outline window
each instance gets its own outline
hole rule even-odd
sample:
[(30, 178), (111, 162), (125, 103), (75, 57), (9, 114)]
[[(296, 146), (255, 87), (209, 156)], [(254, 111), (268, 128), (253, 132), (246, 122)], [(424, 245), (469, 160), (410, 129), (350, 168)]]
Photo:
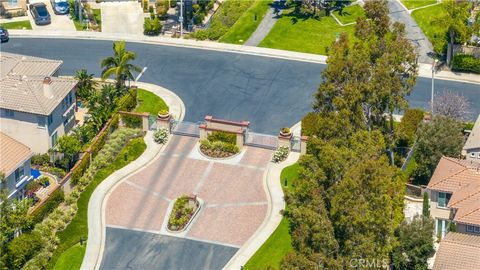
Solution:
[(470, 155), (473, 159), (475, 157), (475, 153), (473, 151), (471, 154), (470, 152)]
[(5, 116), (8, 117), (14, 117), (14, 111), (13, 110), (5, 109)]
[(480, 159), (480, 153), (478, 153), (477, 156), (478, 159)]
[(476, 233), (480, 233), (480, 227), (468, 225), (466, 227), (466, 231), (469, 232)]
[(21, 166), (15, 170), (15, 182), (18, 182), (24, 175), (24, 170), (23, 166)]
[(448, 231), (449, 227), (449, 224), (448, 220), (438, 219), (436, 220), (435, 231), (437, 236), (441, 239), (445, 236)]
[(8, 0), (8, 2), (9, 6), (14, 7), (18, 5), (18, 0)]
[(45, 117), (43, 116), (37, 116), (37, 125), (40, 127), (44, 127), (45, 125)]
[(52, 147), (55, 146), (56, 143), (58, 138), (57, 132), (55, 132), (51, 137)]
[(72, 104), (73, 102), (73, 95), (71, 91), (68, 95), (69, 100), (69, 104)]
[(54, 116), (50, 115), (48, 117), (48, 125), (51, 125), (53, 121), (53, 117)]
[(438, 197), (437, 206), (440, 207), (447, 207), (449, 201), (451, 197), (451, 194), (449, 193), (440, 192), (438, 193)]

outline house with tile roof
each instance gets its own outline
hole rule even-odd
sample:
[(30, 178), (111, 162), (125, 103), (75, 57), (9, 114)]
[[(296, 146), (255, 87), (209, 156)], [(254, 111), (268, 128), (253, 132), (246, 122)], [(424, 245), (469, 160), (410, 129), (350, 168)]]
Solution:
[(4, 133), (0, 132), (0, 170), (4, 175), (4, 179), (0, 184), (0, 189), (6, 189), (8, 193), (8, 198), (23, 198), (25, 194), (25, 186), (32, 178), (30, 168), (30, 160), (33, 154), (29, 147), (12, 138)]
[(435, 261), (433, 267), (434, 270), (467, 270), (480, 269), (480, 236), (454, 232), (450, 232), (441, 242), (436, 254)]
[(69, 78), (63, 78), (55, 76), (63, 61), (26, 56), (4, 52), (0, 52), (0, 131), (26, 145), (35, 153), (44, 153), (54, 146), (58, 138), (69, 131), (75, 124), (75, 95), (77, 81)]
[(430, 212), (435, 221), (435, 229), (436, 235), (442, 238), (446, 235), (451, 222), (455, 223), (457, 232), (480, 235), (480, 162), (476, 162), (471, 160), (465, 160), (447, 157), (442, 157), (427, 187), (427, 191), (430, 196)]
[(479, 115), (469, 136), (462, 150), (462, 155), (468, 160), (475, 160), (479, 162), (480, 162), (480, 115)]

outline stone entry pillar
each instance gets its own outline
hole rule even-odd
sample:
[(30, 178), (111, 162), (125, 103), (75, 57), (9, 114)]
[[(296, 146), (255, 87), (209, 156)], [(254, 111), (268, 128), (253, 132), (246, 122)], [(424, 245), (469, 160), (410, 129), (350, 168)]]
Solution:
[(170, 125), (170, 124), (172, 117), (170, 113), (167, 117), (161, 117), (157, 115), (156, 123), (157, 125), (157, 129), (163, 128), (167, 129), (171, 134)]
[(278, 136), (278, 146), (279, 148), (283, 146), (284, 146), (288, 147), (289, 151), (291, 151), (291, 147), (293, 135), (292, 133), (285, 135), (281, 133)]
[(303, 155), (307, 153), (307, 142), (309, 137), (307, 136), (301, 136), (300, 148), (300, 150), (301, 148), (300, 153)]
[(205, 122), (199, 126), (200, 135), (200, 139), (207, 139), (208, 135), (215, 131), (225, 132), (227, 133), (236, 134), (236, 143), (237, 147), (242, 148), (244, 144), (245, 138), (245, 134), (249, 126), (249, 122), (247, 121), (238, 122), (219, 119), (216, 119), (211, 116), (207, 115), (205, 118)]

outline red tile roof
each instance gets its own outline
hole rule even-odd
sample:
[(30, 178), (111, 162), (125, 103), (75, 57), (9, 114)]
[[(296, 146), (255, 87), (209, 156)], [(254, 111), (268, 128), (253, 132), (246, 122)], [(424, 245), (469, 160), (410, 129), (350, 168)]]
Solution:
[(465, 234), (461, 233), (449, 232), (441, 242), (437, 252), (433, 268), (435, 270), (467, 270), (480, 269), (480, 236)]

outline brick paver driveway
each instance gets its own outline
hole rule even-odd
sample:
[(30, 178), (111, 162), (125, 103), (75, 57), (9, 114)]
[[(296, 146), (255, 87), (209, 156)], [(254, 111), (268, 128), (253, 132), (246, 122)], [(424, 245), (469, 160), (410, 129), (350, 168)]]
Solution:
[[(174, 136), (169, 144), (155, 161), (119, 184), (108, 197), (105, 214), (107, 226), (105, 249), (102, 262), (102, 269), (119, 268), (194, 269), (221, 269), (235, 253), (253, 234), (261, 224), (266, 216), (268, 204), (264, 188), (263, 177), (271, 157), (271, 151), (265, 149), (246, 147), (246, 151), (235, 161), (226, 162), (209, 160), (195, 154), (196, 138)], [(184, 237), (174, 237), (163, 235), (161, 231), (169, 204), (183, 194), (195, 194), (206, 203), (195, 220), (188, 228)]]

